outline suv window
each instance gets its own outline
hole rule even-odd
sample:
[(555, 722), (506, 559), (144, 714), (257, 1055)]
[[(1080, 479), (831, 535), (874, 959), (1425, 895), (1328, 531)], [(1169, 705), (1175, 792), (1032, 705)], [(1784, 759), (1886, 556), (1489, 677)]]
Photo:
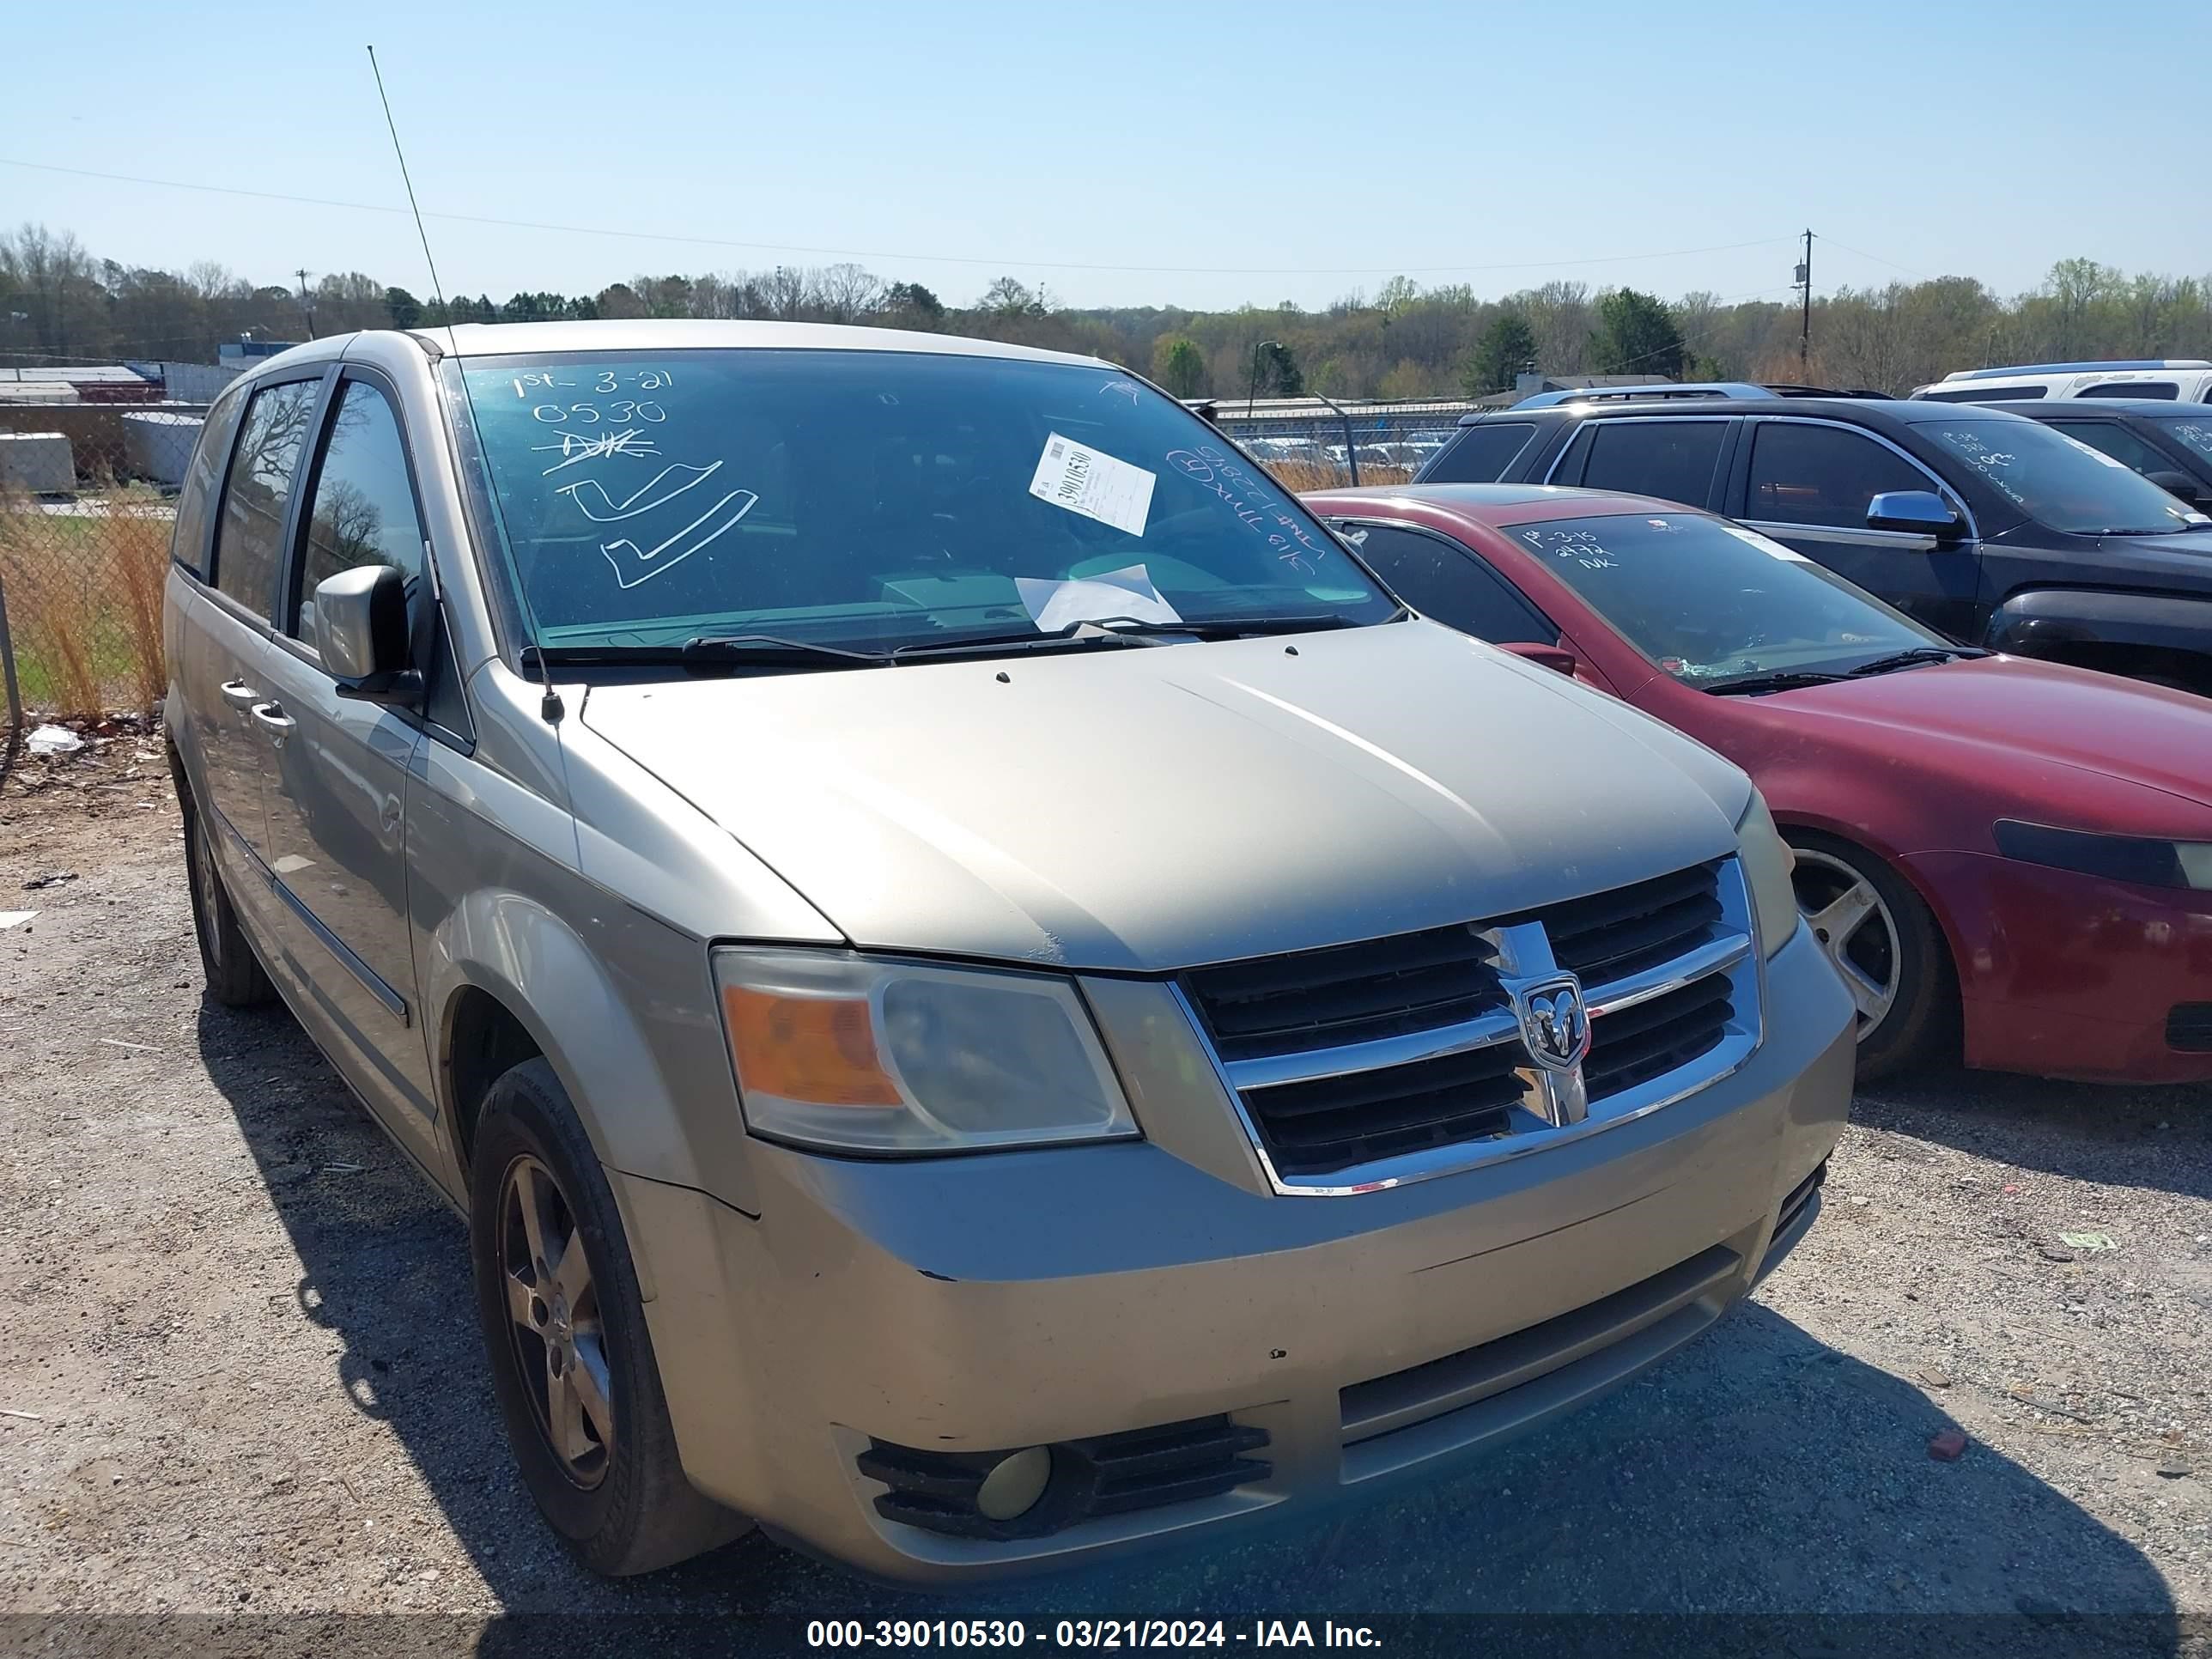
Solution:
[(319, 387), (318, 380), (264, 386), (253, 394), (229, 472), (217, 535), (215, 575), (218, 591), (256, 614), (266, 618), (273, 615), (280, 539), (295, 473)]
[(2113, 458), (2134, 471), (2145, 473), (2173, 467), (2173, 461), (2115, 422), (2094, 421), (2075, 422), (2054, 421), (2048, 423), (2055, 429)]
[[(1589, 422), (1577, 445), (1584, 457), (1578, 482), (1585, 487), (1625, 491), (1703, 507), (1709, 501), (1712, 480), (1726, 434), (1725, 421), (1664, 419), (1600, 420)], [(1561, 482), (1574, 477), (1571, 471), (1561, 470)]]
[(1932, 481), (1917, 467), (1866, 435), (1844, 428), (1788, 422), (1764, 422), (1755, 432), (1750, 465), (1747, 518), (1786, 523), (1863, 529), (1872, 496), (1884, 492), (1931, 489)]
[(289, 619), (285, 632), (313, 645), (313, 595), (318, 584), (331, 576), (362, 565), (389, 565), (404, 572), (411, 599), (422, 571), (423, 537), (397, 416), (382, 390), (365, 380), (346, 380), (329, 428), (312, 499), (295, 614)]
[(172, 556), (196, 574), (206, 574), (209, 531), (224, 462), (246, 401), (241, 388), (225, 391), (210, 407), (185, 473), (177, 505), (172, 545)]
[(1484, 483), (1498, 481), (1527, 447), (1535, 425), (1527, 421), (1480, 424), (1463, 429), (1456, 442), (1437, 457), (1434, 470), (1423, 482)]
[(2075, 395), (2086, 398), (2140, 398), (2166, 400), (2178, 400), (2179, 389), (2176, 382), (2106, 382), (2081, 388)]
[(1348, 521), (1346, 526), (1367, 563), (1405, 600), (1433, 619), (1492, 642), (1556, 644), (1560, 633), (1501, 577), (1454, 542), (1427, 532)]

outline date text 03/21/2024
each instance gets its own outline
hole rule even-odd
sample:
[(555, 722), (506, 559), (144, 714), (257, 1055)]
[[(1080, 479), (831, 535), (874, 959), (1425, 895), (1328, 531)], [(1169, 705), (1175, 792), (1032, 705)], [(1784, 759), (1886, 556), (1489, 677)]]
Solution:
[(1018, 1648), (1030, 1644), (1060, 1649), (1231, 1648), (1262, 1649), (1299, 1648), (1376, 1649), (1382, 1644), (1369, 1626), (1335, 1624), (1333, 1620), (1261, 1620), (1244, 1628), (1218, 1620), (1121, 1619), (1065, 1619), (1034, 1627), (1020, 1620), (940, 1619), (908, 1620), (810, 1620), (805, 1638), (811, 1648)]

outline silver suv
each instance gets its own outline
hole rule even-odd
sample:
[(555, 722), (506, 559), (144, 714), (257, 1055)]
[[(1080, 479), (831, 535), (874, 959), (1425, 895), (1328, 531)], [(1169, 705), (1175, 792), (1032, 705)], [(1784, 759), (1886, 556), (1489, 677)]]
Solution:
[(1798, 924), (1784, 845), (1741, 771), (1616, 702), (1410, 614), (1300, 505), (1170, 398), (1103, 362), (939, 336), (772, 325), (605, 322), (361, 334), (303, 345), (258, 366), (212, 409), (179, 506), (167, 602), (168, 717), (200, 944), (216, 1000), (281, 996), (392, 1138), (468, 1217), (486, 1351), (520, 1468), (552, 1527), (601, 1571), (653, 1569), (762, 1525), (881, 1575), (946, 1581), (1060, 1561), (1376, 1489), (1588, 1400), (1701, 1332), (1802, 1236), (1851, 1086), (1851, 1003)]

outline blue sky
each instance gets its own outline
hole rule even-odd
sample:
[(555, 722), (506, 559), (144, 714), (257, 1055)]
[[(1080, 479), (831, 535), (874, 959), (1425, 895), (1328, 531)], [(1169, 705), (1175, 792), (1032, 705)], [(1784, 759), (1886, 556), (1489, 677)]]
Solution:
[[(1399, 273), (1495, 294), (1559, 277), (1735, 298), (1787, 290), (1797, 230), (1814, 228), (1818, 288), (1961, 272), (2014, 292), (2074, 253), (2134, 270), (2208, 275), (2201, 67), (2212, 58), (2212, 6), (2201, 0), (1728, 3), (1112, 4), (846, 3), (415, 4), (40, 4), (7, 8), (8, 82), (0, 159), (396, 208), (404, 201), (362, 45), (374, 40), (426, 210), (638, 234), (627, 238), (430, 220), (432, 240), (448, 291), (590, 290), (634, 274), (856, 261), (966, 303), (1002, 272), (1047, 285), (1066, 303), (1318, 304)], [(0, 165), (0, 221), (73, 228), (97, 254), (161, 266), (213, 258), (259, 281), (356, 268), (427, 294), (422, 253), (404, 216), (176, 190)]]

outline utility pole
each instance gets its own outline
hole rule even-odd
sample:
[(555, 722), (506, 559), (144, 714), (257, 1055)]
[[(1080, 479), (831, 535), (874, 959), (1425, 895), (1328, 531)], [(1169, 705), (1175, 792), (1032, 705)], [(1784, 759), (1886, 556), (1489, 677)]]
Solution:
[(305, 268), (300, 268), (295, 272), (299, 283), (300, 301), (310, 340), (316, 337), (313, 307), (307, 287), (307, 278), (310, 272)]
[(1796, 265), (1796, 281), (1802, 291), (1800, 362), (1802, 381), (1808, 375), (1812, 257), (1813, 233), (1808, 227), (1803, 233), (1803, 259)]

